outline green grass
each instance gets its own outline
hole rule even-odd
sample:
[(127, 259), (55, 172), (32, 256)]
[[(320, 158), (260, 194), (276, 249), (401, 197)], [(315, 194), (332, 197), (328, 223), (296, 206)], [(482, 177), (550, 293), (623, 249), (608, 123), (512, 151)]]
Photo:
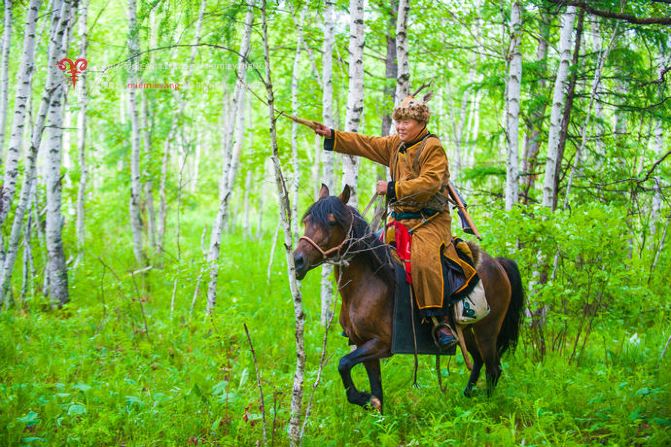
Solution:
[[(0, 445), (159, 445), (253, 445), (261, 439), (262, 427), (259, 394), (251, 355), (242, 324), (248, 324), (262, 373), (268, 431), (275, 445), (287, 445), (287, 427), (294, 368), (293, 309), (279, 246), (270, 283), (265, 280), (270, 242), (247, 241), (236, 233), (223, 242), (218, 301), (215, 316), (204, 318), (202, 295), (193, 316), (189, 312), (199, 262), (171, 262), (147, 275), (148, 292), (141, 297), (149, 330), (145, 333), (141, 307), (130, 275), (123, 268), (133, 260), (114, 256), (114, 245), (103, 244), (71, 273), (73, 301), (60, 311), (51, 311), (38, 297), (28, 303), (28, 309), (0, 312)], [(349, 350), (336, 324), (329, 337), (328, 359), (305, 435), (304, 446), (493, 445), (671, 445), (671, 351), (660, 361), (659, 357), (670, 328), (662, 323), (639, 334), (640, 344), (630, 343), (628, 330), (614, 321), (607, 329), (593, 334), (578, 365), (568, 364), (566, 358), (551, 352), (542, 363), (535, 363), (524, 333), (518, 352), (504, 358), (504, 374), (493, 398), (485, 397), (483, 379), (473, 400), (460, 395), (469, 375), (459, 355), (443, 373), (448, 390), (442, 395), (436, 382), (433, 357), (420, 358), (419, 388), (412, 387), (412, 356), (398, 356), (384, 361), (385, 415), (379, 415), (348, 404), (337, 371), (337, 360)], [(315, 378), (323, 330), (319, 323), (318, 275), (315, 271), (302, 283), (306, 310), (307, 398)], [(354, 380), (363, 387), (368, 387), (363, 368), (358, 366)], [(174, 314), (169, 313), (174, 279), (178, 280)], [(96, 259), (100, 255), (115, 271), (120, 281)]]

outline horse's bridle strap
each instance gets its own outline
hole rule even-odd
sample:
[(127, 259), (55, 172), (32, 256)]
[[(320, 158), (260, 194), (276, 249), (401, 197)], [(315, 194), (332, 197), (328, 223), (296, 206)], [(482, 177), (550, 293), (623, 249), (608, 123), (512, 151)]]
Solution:
[(299, 237), (299, 241), (304, 240), (311, 245), (322, 254), (323, 259), (327, 259), (333, 252), (339, 251), (342, 246), (347, 239), (343, 240), (341, 244), (336, 247), (334, 247), (325, 251), (315, 242), (310, 238), (306, 236)]
[(304, 240), (311, 245), (322, 254), (322, 260), (326, 260), (334, 253), (338, 253), (342, 248), (345, 244), (351, 240), (350, 235), (352, 231), (354, 216), (353, 214), (352, 218), (352, 222), (345, 238), (338, 246), (331, 248), (327, 250), (323, 250), (317, 243), (307, 236), (301, 236), (298, 241)]

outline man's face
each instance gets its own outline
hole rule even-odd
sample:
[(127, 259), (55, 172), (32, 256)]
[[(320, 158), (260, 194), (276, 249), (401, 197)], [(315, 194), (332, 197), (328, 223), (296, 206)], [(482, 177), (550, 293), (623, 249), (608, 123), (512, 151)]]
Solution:
[(415, 139), (419, 134), (424, 127), (424, 124), (414, 119), (404, 119), (398, 121), (396, 127), (399, 137), (402, 142), (409, 142)]

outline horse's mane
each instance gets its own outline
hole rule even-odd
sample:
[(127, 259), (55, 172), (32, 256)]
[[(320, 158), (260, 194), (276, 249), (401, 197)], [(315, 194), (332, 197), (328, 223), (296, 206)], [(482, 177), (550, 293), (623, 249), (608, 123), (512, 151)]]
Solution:
[(394, 279), (391, 257), (389, 253), (389, 247), (378, 239), (372, 232), (368, 223), (354, 207), (344, 204), (341, 199), (335, 196), (329, 196), (317, 200), (304, 214), (303, 219), (309, 215), (315, 224), (328, 228), (329, 224), (329, 214), (334, 217), (338, 225), (347, 231), (350, 222), (349, 218), (350, 212), (354, 219), (352, 224), (351, 237), (354, 241), (347, 250), (356, 256), (364, 256), (368, 259), (372, 269), (383, 280), (393, 283)]

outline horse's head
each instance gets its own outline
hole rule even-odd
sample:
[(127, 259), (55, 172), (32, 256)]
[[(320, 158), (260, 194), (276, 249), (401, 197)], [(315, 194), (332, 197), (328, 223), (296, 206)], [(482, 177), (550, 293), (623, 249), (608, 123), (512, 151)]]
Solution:
[(329, 259), (338, 256), (340, 251), (349, 239), (354, 219), (354, 212), (346, 205), (350, 196), (350, 186), (345, 186), (342, 193), (338, 196), (330, 196), (328, 187), (322, 184), (319, 195), (319, 199), (309, 207), (303, 218), (304, 234), (299, 240), (293, 255), (296, 269), (296, 275), (298, 279), (303, 279), (308, 271)]

